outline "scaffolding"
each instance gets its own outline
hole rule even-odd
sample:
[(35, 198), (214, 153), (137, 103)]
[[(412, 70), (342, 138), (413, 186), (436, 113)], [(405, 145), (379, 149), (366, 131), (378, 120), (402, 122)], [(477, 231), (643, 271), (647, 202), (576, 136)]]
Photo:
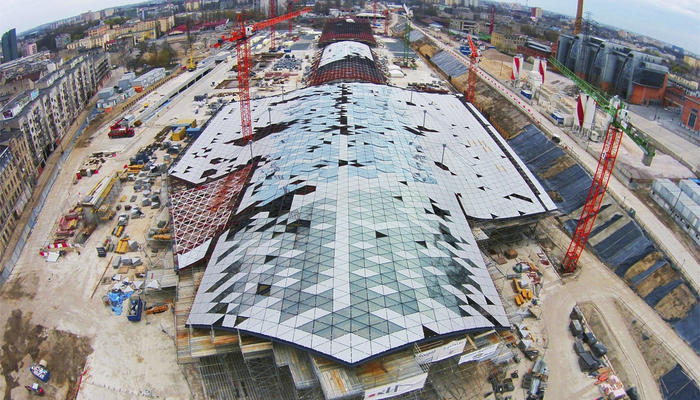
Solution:
[[(502, 355), (511, 352), (503, 344), (503, 336), (493, 330), (477, 335), (468, 335), (460, 340), (465, 342), (464, 350), (434, 362), (426, 362), (426, 354), (436, 348), (450, 344), (461, 339), (446, 339), (414, 346), (409, 349), (382, 357), (357, 367), (348, 367), (284, 344), (274, 343), (255, 337), (240, 335), (241, 350), (195, 358), (207, 398), (226, 400), (265, 400), (269, 399), (292, 400), (323, 400), (334, 399), (361, 400), (374, 389), (380, 389), (411, 379), (424, 380), (422, 387), (394, 396), (391, 400), (480, 400), (489, 389), (488, 376), (509, 358)], [(461, 356), (476, 353), (497, 344), (499, 350), (487, 356), (485, 360), (478, 358), (460, 364)]]
[(290, 394), (288, 390), (281, 390), (281, 383), (279, 371), (274, 364), (274, 359), (272, 342), (257, 337), (244, 335), (239, 330), (239, 340), (242, 356), (248, 371), (254, 382), (254, 389), (259, 399), (276, 399), (293, 400), (293, 397), (289, 398)]

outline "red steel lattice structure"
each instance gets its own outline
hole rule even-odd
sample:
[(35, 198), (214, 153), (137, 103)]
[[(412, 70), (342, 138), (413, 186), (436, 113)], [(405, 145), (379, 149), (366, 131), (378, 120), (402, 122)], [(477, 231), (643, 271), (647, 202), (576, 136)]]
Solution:
[[(258, 31), (288, 20), (311, 11), (311, 7), (306, 7), (299, 10), (288, 13), (283, 15), (250, 25), (246, 25), (241, 15), (239, 13), (239, 28), (228, 37), (222, 37), (223, 41), (236, 42), (237, 50), (237, 66), (239, 89), (239, 98), (241, 113), (241, 131), (244, 141), (252, 141), (252, 130), (250, 106), (249, 78), (250, 74), (250, 50), (248, 42), (248, 38)], [(222, 43), (217, 43), (214, 47), (219, 47)]]
[(366, 44), (372, 47), (376, 47), (376, 42), (369, 22), (365, 22), (358, 20), (352, 22), (348, 22), (342, 19), (330, 19), (326, 21), (321, 35), (318, 42), (318, 47), (323, 47), (334, 42), (351, 40)]
[(175, 254), (181, 254), (186, 253), (200, 245), (220, 231), (225, 226), (232, 212), (235, 198), (240, 194), (253, 166), (249, 165), (239, 171), (233, 172), (226, 176), (214, 181), (192, 187), (174, 191), (171, 196), (172, 207), (170, 209), (173, 222), (174, 250)]
[(389, 12), (388, 8), (387, 8), (384, 13), (385, 17), (384, 30), (384, 35), (387, 36), (388, 36), (389, 21)]
[[(287, 7), (286, 12), (289, 13), (292, 11), (293, 4), (299, 1), (300, 0), (289, 0), (287, 3)], [(288, 32), (291, 36), (292, 33), (293, 27), (293, 19), (290, 18), (288, 21)]]
[(612, 174), (616, 159), (624, 132), (612, 124), (610, 124), (607, 132), (602, 151), (601, 151), (596, 172), (579, 220), (566, 254), (562, 263), (564, 273), (571, 273), (576, 270), (579, 258), (584, 249), (603, 201), (606, 191), (608, 183)]
[(471, 39), (471, 35), (468, 36), (468, 41), (470, 48), (470, 60), (468, 77), (466, 95), (466, 100), (471, 103), (475, 102), (474, 101), (477, 79), (478, 50)]
[[(275, 26), (273, 23), (270, 27), (271, 39), (270, 49), (274, 51), (275, 49), (276, 51), (275, 30)], [(276, 0), (270, 0), (269, 8), (270, 6), (269, 14), (269, 18), (272, 19), (276, 16)]]

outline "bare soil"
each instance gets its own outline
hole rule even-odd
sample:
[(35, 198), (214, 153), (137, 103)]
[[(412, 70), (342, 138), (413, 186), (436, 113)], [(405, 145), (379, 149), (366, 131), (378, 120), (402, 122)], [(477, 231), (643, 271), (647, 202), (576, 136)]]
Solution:
[(688, 313), (697, 303), (696, 298), (686, 284), (682, 283), (660, 300), (654, 308), (664, 319), (668, 320), (681, 319), (686, 317)]
[(563, 155), (554, 161), (554, 163), (546, 170), (540, 173), (540, 179), (548, 179), (557, 175), (563, 171), (567, 169), (576, 164), (576, 161), (571, 157), (567, 155)]
[(667, 265), (654, 272), (637, 285), (636, 290), (641, 297), (645, 297), (655, 289), (668, 283), (680, 278), (680, 274), (669, 265)]
[(628, 280), (633, 277), (644, 271), (645, 271), (663, 257), (662, 253), (658, 251), (653, 252), (648, 254), (643, 258), (634, 264), (626, 272), (624, 278)]
[[(624, 320), (627, 327), (655, 379), (657, 380), (673, 368), (677, 363), (674, 356), (667, 350), (654, 334), (645, 326), (643, 321), (639, 321), (631, 318), (625, 318)], [(632, 315), (625, 305), (616, 300), (615, 302), (620, 313), (624, 315)]]
[(0, 293), (4, 299), (19, 300), (23, 298), (30, 300), (34, 299), (36, 293), (35, 288), (38, 281), (38, 276), (33, 274), (30, 275), (26, 274), (10, 280), (3, 285)]
[(232, 79), (227, 79), (225, 80), (224, 80), (215, 87), (215, 89), (229, 89), (236, 88), (237, 86), (237, 81)]
[[(27, 370), (30, 362), (38, 362), (43, 359), (47, 361), (47, 367), (51, 373), (50, 384), (44, 385), (49, 398), (59, 398), (59, 394), (66, 390), (66, 399), (70, 398), (74, 380), (83, 372), (88, 355), (93, 352), (91, 339), (78, 336), (68, 332), (54, 329), (48, 329), (41, 325), (31, 323), (31, 313), (23, 314), (21, 310), (15, 309), (11, 314), (6, 323), (3, 335), (2, 355), (0, 362), (5, 383), (4, 400), (11, 400), (11, 390), (25, 383), (20, 381), (20, 377), (29, 375)], [(29, 363), (24, 359), (29, 355)]]

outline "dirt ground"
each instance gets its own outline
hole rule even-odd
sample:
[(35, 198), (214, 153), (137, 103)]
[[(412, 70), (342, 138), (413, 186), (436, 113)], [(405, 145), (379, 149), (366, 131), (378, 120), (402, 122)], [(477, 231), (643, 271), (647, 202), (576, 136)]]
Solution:
[[(662, 376), (675, 367), (676, 361), (673, 356), (664, 346), (654, 334), (645, 326), (644, 322), (634, 318), (625, 318), (625, 324), (646, 362), (654, 378), (658, 380)], [(629, 315), (629, 309), (622, 303), (616, 300), (615, 304), (619, 312)]]
[[(5, 399), (30, 399), (30, 394), (22, 387), (36, 381), (28, 371), (29, 364), (45, 359), (52, 376), (47, 384), (42, 384), (50, 399), (76, 398), (74, 391), (79, 377), (86, 369), (77, 398), (108, 400), (160, 398), (175, 399), (202, 398), (190, 390), (187, 377), (178, 365), (174, 346), (175, 326), (172, 312), (144, 316), (139, 323), (128, 322), (124, 315), (118, 316), (101, 302), (108, 286), (100, 283), (108, 258), (98, 258), (94, 248), (108, 237), (115, 225), (114, 221), (100, 225), (87, 241), (81, 254), (69, 252), (55, 263), (47, 263), (38, 251), (49, 242), (57, 220), (104, 176), (121, 168), (138, 149), (152, 142), (153, 138), (171, 121), (194, 116), (191, 102), (193, 95), (212, 92), (210, 82), (223, 80), (232, 64), (225, 61), (208, 74), (208, 80), (200, 80), (139, 128), (135, 137), (118, 140), (110, 140), (106, 135), (108, 120), (84, 133), (86, 147), (75, 147), (62, 168), (20, 258), (8, 280), (0, 291), (0, 321), (3, 325), (3, 334), (0, 340), (0, 391)], [(116, 157), (108, 158), (98, 174), (73, 182), (74, 172), (89, 155), (97, 151), (117, 152)], [(129, 223), (127, 231), (141, 242), (158, 212), (147, 207), (146, 217)], [(148, 265), (163, 264), (157, 255)], [(145, 263), (150, 253), (140, 252)], [(149, 296), (147, 302), (163, 301)], [(109, 278), (114, 273), (110, 268), (105, 275)], [(138, 109), (144, 106), (137, 102), (132, 108)], [(172, 299), (174, 291), (163, 295)], [(169, 81), (160, 90), (168, 90)], [(131, 194), (131, 187), (123, 193)]]
[(42, 385), (47, 392), (48, 398), (57, 399), (63, 398), (67, 399), (73, 398), (76, 382), (76, 377), (84, 370), (88, 355), (93, 352), (92, 339), (79, 336), (62, 330), (52, 329), (31, 322), (31, 313), (24, 314), (20, 309), (14, 309), (5, 325), (3, 334), (2, 357), (0, 363), (4, 380), (4, 399), (8, 400), (14, 398), (11, 391), (15, 388), (33, 381), (28, 370), (30, 364), (46, 359), (48, 371), (53, 371), (50, 383)]

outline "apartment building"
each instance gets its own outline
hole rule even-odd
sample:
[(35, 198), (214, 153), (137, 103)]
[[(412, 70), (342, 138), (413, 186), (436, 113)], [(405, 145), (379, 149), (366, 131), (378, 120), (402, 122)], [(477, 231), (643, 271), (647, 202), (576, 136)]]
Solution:
[(28, 149), (19, 135), (7, 133), (0, 136), (0, 172), (0, 194), (3, 200), (0, 204), (0, 258), (4, 254), (9, 241), (23, 210), (31, 196), (31, 189), (34, 181), (25, 175)]
[(0, 131), (19, 131), (29, 146), (30, 170), (37, 174), (43, 170), (47, 157), (58, 147), (63, 136), (97, 90), (99, 85), (109, 72), (108, 60), (104, 53), (83, 55), (65, 63), (62, 67), (40, 79), (33, 90), (21, 93), (8, 102), (2, 109), (2, 119), (0, 119)]
[(17, 95), (0, 110), (0, 195), (4, 199), (0, 204), (0, 258), (6, 249), (9, 239), (26, 204), (31, 196), (33, 187), (46, 165), (46, 160), (52, 152), (62, 147), (62, 138), (109, 74), (109, 64), (105, 53), (94, 53), (77, 57), (69, 61), (37, 81), (34, 88)]
[(84, 49), (103, 48), (110, 42), (114, 40), (127, 37), (131, 37), (135, 43), (150, 39), (155, 39), (161, 34), (168, 31), (174, 27), (174, 16), (163, 17), (163, 18), (124, 24), (110, 28), (104, 24), (90, 31), (88, 36), (74, 42), (67, 44), (67, 49)]

